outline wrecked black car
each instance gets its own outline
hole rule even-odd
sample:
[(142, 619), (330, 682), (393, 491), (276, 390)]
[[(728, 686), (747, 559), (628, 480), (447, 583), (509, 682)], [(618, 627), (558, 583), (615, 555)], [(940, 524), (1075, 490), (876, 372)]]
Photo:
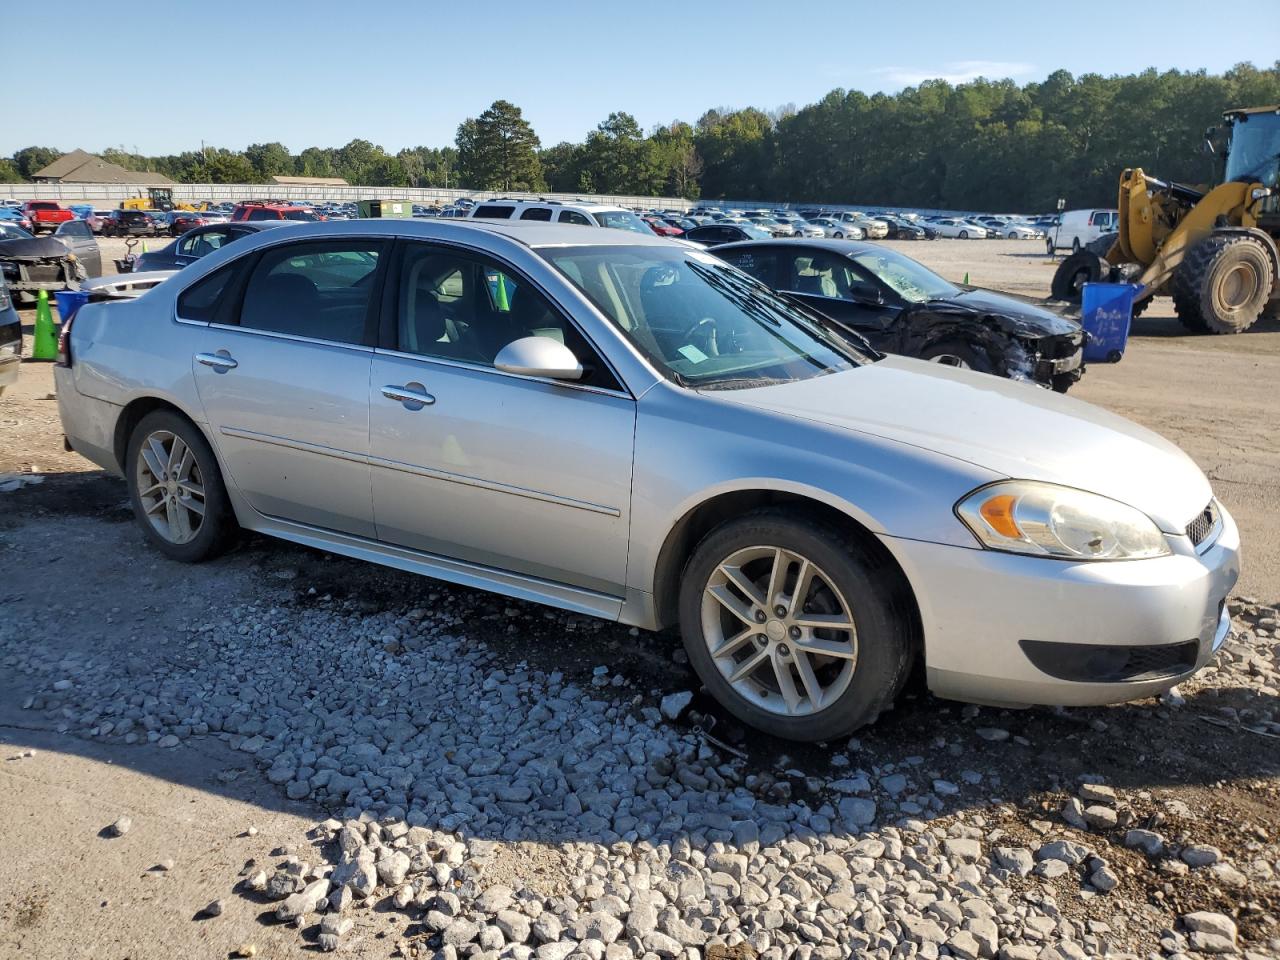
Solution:
[(37, 238), (17, 227), (0, 224), (0, 271), (14, 300), (20, 303), (34, 302), (40, 289), (51, 292), (78, 289), (80, 282), (89, 276), (93, 265), (77, 255), (68, 244), (54, 236)]
[(881, 352), (905, 355), (1031, 382), (1065, 393), (1083, 374), (1082, 351), (1085, 334), (1078, 323), (1022, 299), (973, 287), (952, 284), (912, 259), (880, 245), (844, 240), (828, 239), (778, 242), (758, 241), (721, 245), (711, 252), (776, 290), (796, 299), (828, 318), (837, 332), (858, 334)]

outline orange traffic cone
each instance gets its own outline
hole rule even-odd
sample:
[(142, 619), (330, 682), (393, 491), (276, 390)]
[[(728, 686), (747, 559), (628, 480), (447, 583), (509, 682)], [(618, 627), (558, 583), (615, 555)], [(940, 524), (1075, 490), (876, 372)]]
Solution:
[(53, 322), (47, 291), (42, 289), (38, 292), (36, 317), (33, 342), (32, 359), (41, 360), (55, 360), (57, 356), (57, 330)]

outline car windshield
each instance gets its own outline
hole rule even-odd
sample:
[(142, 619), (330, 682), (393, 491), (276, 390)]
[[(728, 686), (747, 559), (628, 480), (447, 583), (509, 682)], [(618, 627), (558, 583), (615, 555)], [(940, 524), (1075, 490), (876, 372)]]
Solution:
[(870, 359), (826, 332), (815, 315), (780, 297), (754, 279), (711, 256), (690, 250), (649, 247), (592, 246), (545, 249), (541, 254), (589, 298), (660, 372), (681, 384), (699, 388), (728, 388), (797, 381), (851, 368)]
[(1224, 179), (1228, 182), (1257, 181), (1274, 188), (1280, 184), (1280, 114), (1272, 113), (1242, 115), (1234, 124)]
[(4, 222), (0, 222), (0, 240), (8, 240), (31, 239), (33, 238), (32, 234), (21, 228), (11, 223)]
[(308, 210), (285, 210), (282, 214), (283, 219), (297, 221), (318, 221), (320, 218), (314, 213)]
[(652, 236), (652, 231), (642, 219), (632, 212), (619, 210), (620, 211), (598, 211), (593, 214), (600, 226), (609, 228), (624, 229)]
[(878, 249), (873, 251), (859, 252), (851, 255), (851, 259), (862, 268), (869, 271), (907, 301), (914, 303), (921, 303), (936, 299), (944, 299), (959, 295), (960, 289), (909, 257), (889, 250)]

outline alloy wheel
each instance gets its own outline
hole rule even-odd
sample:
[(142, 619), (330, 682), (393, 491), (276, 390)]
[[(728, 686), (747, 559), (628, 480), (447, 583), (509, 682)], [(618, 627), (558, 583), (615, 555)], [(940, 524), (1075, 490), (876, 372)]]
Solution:
[(701, 611), (702, 634), (716, 668), (739, 696), (761, 709), (780, 716), (812, 715), (835, 703), (850, 685), (858, 661), (858, 637), (850, 607), (830, 577), (818, 565), (797, 552), (773, 546), (753, 546), (736, 551), (717, 566), (704, 586)]
[(192, 450), (179, 436), (167, 430), (157, 430), (146, 437), (139, 450), (136, 468), (136, 478), (138, 494), (145, 516), (159, 535), (173, 544), (186, 544), (198, 535), (205, 513), (205, 490), (200, 467)]

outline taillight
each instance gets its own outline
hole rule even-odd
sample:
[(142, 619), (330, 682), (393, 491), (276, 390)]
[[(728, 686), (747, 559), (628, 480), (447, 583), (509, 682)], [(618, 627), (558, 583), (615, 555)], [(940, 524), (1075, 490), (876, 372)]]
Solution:
[(70, 368), (72, 361), (70, 342), (70, 331), (76, 315), (74, 311), (60, 326), (60, 331), (58, 336), (56, 365)]

